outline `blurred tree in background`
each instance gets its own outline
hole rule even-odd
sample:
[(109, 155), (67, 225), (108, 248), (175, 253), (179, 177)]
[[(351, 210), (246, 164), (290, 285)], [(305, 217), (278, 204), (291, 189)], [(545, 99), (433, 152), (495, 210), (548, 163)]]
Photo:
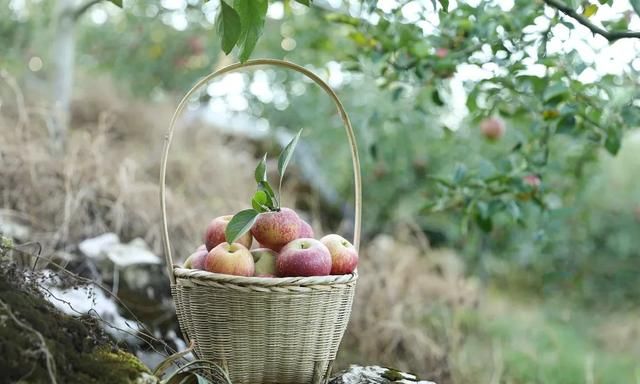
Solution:
[[(640, 204), (634, 194), (619, 195), (603, 176), (603, 162), (626, 146), (625, 134), (640, 124), (639, 88), (640, 51), (638, 6), (636, 1), (471, 1), (467, 2), (429, 1), (269, 1), (227, 1), (221, 14), (219, 1), (164, 1), (156, 2), (125, 2), (122, 10), (104, 2), (93, 5), (77, 23), (77, 62), (85, 73), (110, 73), (140, 97), (156, 99), (183, 92), (197, 79), (229, 59), (221, 51), (233, 52), (241, 57), (277, 57), (308, 65), (325, 76), (347, 104), (362, 149), (365, 186), (365, 231), (368, 236), (391, 230), (396, 223), (409, 221), (423, 228), (435, 245), (449, 245), (461, 250), (474, 274), (535, 289), (561, 288), (592, 301), (599, 297), (640, 297), (632, 272), (612, 275), (610, 271), (640, 271), (637, 209)], [(328, 101), (299, 76), (266, 69), (234, 77), (241, 90), (235, 92), (220, 81), (200, 101), (220, 112), (219, 95), (226, 101), (225, 112), (254, 116), (257, 125), (267, 119), (270, 129), (306, 127), (307, 154), (318, 164), (318, 172), (342, 196), (349, 196), (351, 188), (347, 148), (334, 145), (343, 138), (340, 123)], [(31, 77), (52, 77), (53, 67), (46, 59), (46, 40), (34, 33), (52, 24), (53, 1), (11, 1), (0, 22), (7, 67), (19, 72), (27, 62)], [(479, 127), (495, 118), (505, 129), (492, 138)], [(631, 167), (631, 161), (620, 162), (620, 167)], [(240, 19), (241, 28), (232, 27)]]

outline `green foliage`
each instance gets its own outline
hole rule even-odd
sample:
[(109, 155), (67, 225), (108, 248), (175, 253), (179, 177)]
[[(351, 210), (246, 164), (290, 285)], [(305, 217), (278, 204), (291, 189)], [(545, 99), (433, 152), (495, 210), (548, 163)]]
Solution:
[(220, 3), (221, 8), (218, 14), (216, 21), (217, 31), (220, 36), (222, 49), (225, 54), (229, 54), (238, 41), (241, 33), (241, 24), (240, 17), (236, 11), (223, 0)]
[(265, 154), (258, 164), (254, 173), (258, 188), (252, 199), (251, 203), (253, 208), (241, 211), (234, 216), (227, 226), (225, 234), (228, 243), (232, 243), (250, 230), (260, 213), (280, 210), (281, 204), (280, 190), (286, 169), (292, 157), (301, 134), (302, 128), (281, 151), (278, 160), (279, 184), (278, 195), (275, 194), (267, 179), (267, 170), (266, 166), (267, 154)]
[(237, 239), (249, 231), (255, 222), (259, 213), (256, 209), (246, 209), (235, 214), (231, 220), (227, 225), (225, 232), (225, 237), (228, 243), (230, 244), (234, 243)]
[(460, 316), (463, 327), (469, 335), (454, 358), (456, 365), (455, 382), (466, 383), (491, 382), (491, 378), (499, 377), (499, 382), (512, 383), (577, 384), (586, 382), (621, 383), (634, 382), (638, 373), (637, 365), (632, 356), (639, 346), (636, 338), (613, 341), (610, 337), (625, 331), (631, 321), (622, 313), (586, 312), (581, 309), (553, 300), (542, 303), (529, 301), (524, 297), (511, 301), (494, 294), (487, 298), (489, 311), (485, 310)]

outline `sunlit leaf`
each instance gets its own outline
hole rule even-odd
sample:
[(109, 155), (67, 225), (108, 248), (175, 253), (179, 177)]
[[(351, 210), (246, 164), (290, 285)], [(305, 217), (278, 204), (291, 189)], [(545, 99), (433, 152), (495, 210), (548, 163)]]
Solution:
[(598, 6), (595, 4), (588, 4), (584, 9), (582, 13), (585, 17), (590, 17), (595, 14), (598, 10)]

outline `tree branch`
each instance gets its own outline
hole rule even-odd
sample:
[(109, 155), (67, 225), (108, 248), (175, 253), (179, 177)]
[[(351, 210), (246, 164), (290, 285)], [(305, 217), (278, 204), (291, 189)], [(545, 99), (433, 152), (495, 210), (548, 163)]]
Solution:
[(580, 14), (570, 7), (557, 0), (543, 0), (547, 5), (560, 11), (567, 16), (571, 17), (579, 23), (588, 28), (592, 33), (601, 35), (611, 42), (625, 38), (640, 38), (640, 32), (626, 31), (609, 31), (594, 24), (587, 18)]
[(93, 6), (103, 1), (104, 0), (88, 0), (88, 1), (73, 11), (73, 19), (76, 20), (80, 17)]

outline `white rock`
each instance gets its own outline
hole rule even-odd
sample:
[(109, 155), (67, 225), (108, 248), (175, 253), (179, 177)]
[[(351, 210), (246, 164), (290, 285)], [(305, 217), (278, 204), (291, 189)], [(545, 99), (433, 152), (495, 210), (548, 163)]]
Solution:
[(76, 316), (83, 314), (88, 314), (95, 317), (97, 315), (105, 322), (101, 324), (106, 331), (118, 340), (125, 340), (130, 343), (134, 344), (140, 341), (134, 336), (140, 328), (136, 322), (124, 318), (120, 313), (117, 304), (112, 298), (105, 295), (102, 290), (96, 289), (93, 290), (95, 302), (88, 296), (87, 292), (81, 289), (61, 289), (53, 286), (48, 288), (53, 297), (44, 292), (48, 300), (56, 307), (66, 314)]
[(107, 258), (119, 267), (124, 268), (134, 265), (140, 265), (149, 264), (154, 265), (161, 264), (162, 260), (158, 256), (151, 252), (145, 242), (141, 239), (135, 239), (127, 244), (117, 244), (110, 247), (106, 250)]
[(86, 256), (97, 261), (105, 260), (106, 256), (106, 251), (116, 245), (120, 244), (120, 240), (117, 234), (113, 233), (106, 233), (96, 237), (82, 241), (78, 246), (81, 252)]
[(352, 365), (349, 369), (339, 374), (330, 380), (330, 384), (385, 384), (392, 383), (415, 384), (437, 384), (431, 381), (419, 380), (415, 375), (378, 366), (364, 366)]

